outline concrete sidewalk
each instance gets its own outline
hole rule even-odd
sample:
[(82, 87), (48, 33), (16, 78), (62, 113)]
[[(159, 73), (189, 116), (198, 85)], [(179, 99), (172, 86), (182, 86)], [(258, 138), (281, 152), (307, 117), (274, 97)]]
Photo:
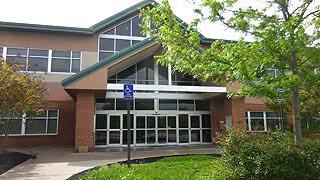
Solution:
[[(30, 159), (8, 171), (0, 176), (0, 180), (61, 180), (66, 179), (75, 174), (88, 169), (105, 164), (109, 164), (121, 161), (125, 161), (127, 158), (126, 148), (104, 148), (96, 149), (96, 151), (91, 153), (74, 153), (74, 148), (47, 148), (40, 152), (36, 159)], [(131, 159), (136, 159), (149, 157), (153, 157), (186, 154), (208, 154), (219, 153), (219, 148), (213, 145), (190, 145), (188, 146), (178, 146), (172, 147), (168, 146), (164, 147), (150, 147), (132, 148)]]

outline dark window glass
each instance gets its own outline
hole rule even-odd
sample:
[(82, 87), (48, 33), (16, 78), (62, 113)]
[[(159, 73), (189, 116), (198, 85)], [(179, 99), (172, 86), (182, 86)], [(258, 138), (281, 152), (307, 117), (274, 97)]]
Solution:
[[(126, 130), (124, 131), (123, 132), (123, 144), (127, 144), (127, 130)], [(133, 144), (133, 140), (134, 132), (132, 129), (130, 132), (130, 144)]]
[(197, 100), (195, 101), (196, 109), (196, 110), (209, 111), (210, 109), (210, 101), (204, 100)]
[(27, 56), (27, 49), (25, 48), (7, 48), (7, 55), (23, 56)]
[(109, 134), (109, 143), (112, 144), (120, 144), (120, 132), (118, 131), (110, 131)]
[[(123, 129), (127, 129), (127, 114), (123, 114)], [(130, 117), (130, 129), (133, 129), (134, 128), (133, 123), (133, 114), (131, 114)]]
[(142, 35), (141, 30), (142, 32), (142, 27), (141, 29), (140, 24), (142, 24), (142, 22), (141, 18), (137, 16), (138, 17), (133, 18), (132, 21), (132, 36), (144, 36), (146, 35)]
[(145, 116), (136, 116), (136, 128), (145, 128)]
[(104, 38), (100, 38), (99, 46), (99, 50), (103, 50), (114, 51), (114, 39)]
[(210, 142), (211, 144), (212, 140), (211, 135), (211, 130), (207, 129), (209, 130), (202, 130), (202, 141), (204, 142), (208, 142), (209, 143)]
[(107, 132), (105, 131), (96, 131), (95, 134), (95, 145), (106, 145), (107, 136)]
[(147, 128), (155, 128), (155, 117), (153, 116), (148, 116), (147, 119)]
[(56, 110), (48, 110), (48, 116), (49, 118), (54, 117), (58, 117), (58, 111)]
[(33, 57), (29, 57), (28, 62), (28, 71), (42, 71), (47, 72), (48, 62), (48, 58)]
[(115, 54), (113, 53), (115, 52), (99, 52), (99, 61), (103, 60)]
[(110, 129), (120, 129), (120, 116), (110, 116)]
[(138, 110), (154, 110), (154, 99), (135, 99), (135, 109)]
[(22, 123), (22, 119), (16, 119), (12, 120), (7, 120), (1, 121), (1, 122), (5, 123), (1, 125), (0, 128), (0, 134), (4, 134), (5, 132), (4, 126), (5, 127), (7, 127), (7, 123), (11, 122), (10, 123), (11, 127), (9, 130), (9, 134), (21, 134)]
[(153, 144), (157, 141), (155, 141), (156, 139), (156, 135), (155, 130), (148, 130), (147, 133), (147, 143), (149, 144)]
[(99, 110), (114, 110), (115, 108), (115, 99), (109, 99), (101, 98), (97, 98), (96, 103), (96, 109)]
[(188, 128), (188, 115), (184, 114), (183, 115), (179, 115), (179, 128)]
[(264, 120), (262, 119), (256, 119), (251, 117), (251, 130), (254, 131), (264, 131)]
[(204, 114), (206, 115), (202, 115), (202, 128), (211, 128), (211, 115), (210, 115)]
[(96, 129), (107, 129), (107, 115), (103, 114), (97, 114), (96, 117)]
[(191, 128), (200, 128), (200, 121), (199, 116), (191, 116)]
[(25, 129), (26, 134), (45, 134), (46, 132), (46, 119), (29, 119), (31, 120), (27, 120), (26, 125), (26, 131)]
[(179, 130), (179, 143), (189, 143), (189, 134), (188, 130)]
[(137, 130), (136, 133), (136, 143), (145, 143), (145, 130)]
[(168, 85), (168, 68), (160, 65), (159, 63), (158, 67), (159, 71), (159, 85)]
[(168, 128), (176, 128), (176, 116), (168, 116)]
[(3, 57), (3, 47), (0, 47), (0, 57)]
[(162, 110), (177, 110), (177, 100), (166, 100), (160, 99), (159, 102), (159, 109)]
[(168, 141), (169, 143), (173, 143), (177, 141), (176, 138), (177, 140), (176, 135), (176, 130), (168, 130)]
[(72, 58), (76, 58), (80, 59), (81, 57), (81, 52), (77, 51), (72, 51)]
[(51, 69), (52, 72), (70, 72), (70, 59), (53, 58), (52, 58)]
[(116, 51), (120, 51), (126, 48), (132, 46), (130, 44), (130, 40), (126, 40), (118, 39), (116, 41)]
[(250, 112), (250, 117), (258, 117), (263, 118), (263, 112)]
[(131, 32), (131, 22), (130, 20), (116, 27), (116, 35), (119, 35), (130, 36)]
[(188, 110), (193, 111), (194, 109), (194, 101), (192, 100), (181, 100), (177, 101), (179, 102), (179, 110)]
[(200, 142), (200, 130), (191, 130), (191, 142)]
[(71, 71), (72, 73), (76, 73), (80, 71), (80, 59), (72, 59), (72, 66)]
[(153, 58), (149, 58), (147, 59), (142, 61), (138, 63), (137, 64), (137, 76), (138, 84), (154, 84), (154, 62)]
[(166, 143), (167, 140), (165, 139), (167, 139), (166, 134), (166, 130), (158, 130), (158, 143), (162, 144)]
[(42, 56), (47, 57), (48, 55), (48, 50), (33, 49), (30, 49), (29, 52), (29, 56)]
[(6, 58), (6, 62), (11, 65), (16, 64), (18, 64), (22, 66), (20, 69), (20, 70), (24, 70), (25, 72), (26, 68), (26, 65), (27, 57), (13, 56), (7, 56)]
[(167, 127), (166, 124), (166, 116), (158, 116), (158, 128), (166, 128)]
[(172, 76), (172, 83), (175, 85), (179, 85), (192, 86), (193, 84), (193, 80), (192, 76), (185, 74), (183, 74), (179, 72), (175, 72)]
[(114, 35), (115, 33), (115, 28), (111, 28), (113, 29), (106, 31), (108, 32), (102, 33), (105, 34)]
[[(121, 99), (116, 99), (116, 110), (127, 110), (127, 100)], [(133, 101), (130, 101), (130, 109), (133, 110)]]
[(70, 58), (71, 56), (71, 51), (67, 51), (53, 50), (52, 53), (52, 57), (59, 57)]
[(50, 133), (53, 134), (57, 133), (57, 119), (49, 119), (48, 122), (48, 126), (47, 133), (50, 134)]
[(118, 73), (117, 77), (118, 75), (118, 83), (134, 83), (135, 79), (135, 67), (134, 65), (124, 70), (119, 73)]

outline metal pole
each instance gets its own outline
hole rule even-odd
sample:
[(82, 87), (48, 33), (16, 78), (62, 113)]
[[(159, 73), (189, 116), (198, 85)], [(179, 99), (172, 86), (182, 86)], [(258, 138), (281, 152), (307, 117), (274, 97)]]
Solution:
[(127, 164), (129, 169), (130, 167), (130, 143), (131, 145), (130, 138), (130, 133), (131, 135), (130, 131), (131, 127), (130, 129), (130, 100), (127, 100)]
[(282, 102), (280, 102), (280, 112), (281, 120), (282, 132), (285, 133), (285, 125), (283, 115), (283, 111)]

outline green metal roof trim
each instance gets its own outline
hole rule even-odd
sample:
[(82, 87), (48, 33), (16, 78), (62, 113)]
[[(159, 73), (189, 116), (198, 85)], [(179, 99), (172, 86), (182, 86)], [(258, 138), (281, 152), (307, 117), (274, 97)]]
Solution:
[(143, 48), (152, 43), (155, 42), (153, 39), (146, 39), (134, 45), (123, 50), (118, 53), (107, 58), (83, 70), (78, 73), (71, 76), (65, 79), (61, 82), (62, 86), (64, 86), (65, 87), (82, 78), (85, 77), (93, 72), (94, 72), (119, 59), (138, 50)]
[(120, 20), (127, 17), (128, 16), (133, 13), (138, 11), (142, 8), (149, 6), (153, 6), (157, 4), (157, 2), (153, 0), (144, 0), (114, 15), (90, 27), (90, 29), (94, 32), (96, 32), (114, 23), (115, 23)]
[(136, 12), (140, 9), (149, 6), (153, 6), (158, 3), (157, 2), (153, 0), (144, 0), (108, 18), (88, 28), (69, 27), (63, 26), (42, 25), (38, 24), (17, 23), (11, 22), (1, 22), (0, 20), (0, 29), (9, 30), (40, 32), (61, 33), (64, 34), (71, 34), (88, 35), (88, 36), (92, 35), (98, 31), (126, 17), (131, 14)]
[(214, 41), (221, 40), (228, 44), (229, 43), (234, 43), (239, 42), (234, 40), (229, 40), (219, 39), (207, 38), (203, 36), (201, 38), (201, 43), (208, 44), (210, 44), (214, 42)]

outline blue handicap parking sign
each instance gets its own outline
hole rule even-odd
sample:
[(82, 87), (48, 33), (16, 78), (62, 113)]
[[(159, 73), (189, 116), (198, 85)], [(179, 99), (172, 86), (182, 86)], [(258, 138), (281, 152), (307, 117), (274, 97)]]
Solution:
[(133, 88), (133, 84), (124, 84), (123, 91), (123, 98), (129, 100), (133, 99), (133, 95), (134, 91)]

